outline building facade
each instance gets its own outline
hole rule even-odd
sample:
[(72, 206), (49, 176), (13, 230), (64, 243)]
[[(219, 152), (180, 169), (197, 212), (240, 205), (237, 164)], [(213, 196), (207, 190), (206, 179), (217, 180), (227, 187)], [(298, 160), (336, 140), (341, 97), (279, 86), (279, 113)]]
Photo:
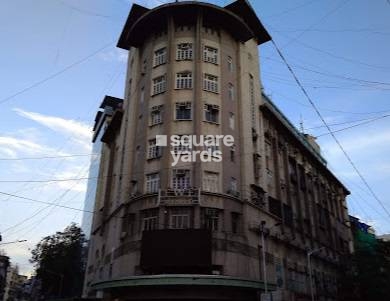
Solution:
[(0, 254), (0, 300), (3, 300), (3, 297), (4, 295), (7, 282), (6, 283), (7, 273), (8, 269), (10, 264), (9, 257), (2, 254)]
[[(271, 39), (247, 1), (239, 0), (224, 7), (194, 1), (174, 2), (150, 10), (134, 3), (117, 46), (129, 50), (128, 69), (123, 106), (116, 110), (101, 135), (102, 147), (85, 283), (87, 295), (120, 300), (178, 299), (183, 300), (256, 300), (266, 291), (273, 294), (274, 300), (310, 300), (310, 289), (307, 253), (311, 252), (313, 293), (321, 300), (336, 300), (339, 257), (348, 251), (351, 239), (345, 197), (349, 192), (328, 169), (313, 138), (299, 133), (263, 93), (260, 76), (258, 46)], [(174, 146), (162, 146), (159, 135), (172, 136), (194, 135), (198, 139), (203, 135), (232, 137), (233, 143), (189, 148), (185, 140)], [(183, 159), (189, 153), (194, 156), (193, 151), (206, 151), (201, 160)], [(222, 160), (216, 160), (214, 151), (222, 152)], [(175, 156), (181, 158), (176, 165)]]

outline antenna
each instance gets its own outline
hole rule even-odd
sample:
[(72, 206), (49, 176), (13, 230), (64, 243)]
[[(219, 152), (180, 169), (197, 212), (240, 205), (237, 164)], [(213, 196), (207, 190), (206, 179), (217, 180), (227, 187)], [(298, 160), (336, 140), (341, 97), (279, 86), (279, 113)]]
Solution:
[(302, 114), (300, 114), (300, 130), (303, 135), (304, 133), (304, 127)]

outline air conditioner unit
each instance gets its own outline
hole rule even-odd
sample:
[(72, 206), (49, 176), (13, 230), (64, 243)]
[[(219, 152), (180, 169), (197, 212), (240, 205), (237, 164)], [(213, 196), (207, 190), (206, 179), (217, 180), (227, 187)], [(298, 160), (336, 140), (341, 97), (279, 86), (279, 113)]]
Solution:
[(186, 170), (178, 169), (180, 170), (176, 170), (175, 173), (176, 176), (182, 177), (186, 175)]

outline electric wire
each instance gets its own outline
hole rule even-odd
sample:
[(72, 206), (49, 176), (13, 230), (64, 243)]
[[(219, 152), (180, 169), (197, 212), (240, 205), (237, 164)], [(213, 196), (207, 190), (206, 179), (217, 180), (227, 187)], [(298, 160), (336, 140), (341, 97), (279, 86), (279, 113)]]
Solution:
[(271, 41), (277, 52), (286, 65), (288, 69), (297, 83), (297, 84), (302, 92), (308, 100), (311, 105), (320, 119), (326, 127), (329, 133), (340, 149), (356, 173), (370, 192), (374, 199), (379, 203), (381, 207), (386, 213), (390, 218), (390, 213), (378, 196), (376, 194), (372, 188), (351, 158), (344, 148), (327, 123), (317, 107), (311, 98), (306, 90), (300, 82), (294, 71), (287, 61), (283, 54), (279, 48), (276, 44), (274, 40)]
[(40, 80), (39, 80), (32, 84), (16, 92), (11, 95), (0, 100), (0, 105), (5, 103), (9, 101), (17, 96), (22, 94), (32, 89), (41, 85), (46, 82), (51, 80), (51, 79), (55, 78), (69, 70), (85, 62), (102, 51), (113, 45), (113, 41), (110, 41), (112, 42), (106, 44), (95, 51), (79, 60), (76, 61), (70, 64), (58, 71)]

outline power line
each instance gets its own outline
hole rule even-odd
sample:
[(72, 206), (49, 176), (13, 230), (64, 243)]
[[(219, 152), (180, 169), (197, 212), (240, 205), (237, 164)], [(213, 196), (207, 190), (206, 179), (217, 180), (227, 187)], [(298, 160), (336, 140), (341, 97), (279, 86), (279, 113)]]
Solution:
[[(383, 85), (390, 86), (390, 82), (386, 82), (367, 80), (359, 78), (356, 78), (348, 76), (340, 75), (327, 72), (323, 72), (305, 67), (304, 66), (295, 64), (291, 64), (291, 66), (293, 66), (299, 69), (322, 75), (329, 77), (332, 77), (350, 81), (357, 82), (362, 84), (371, 85)], [(269, 60), (275, 61), (280, 63), (284, 63), (282, 61), (276, 60), (269, 57), (264, 57), (264, 59)]]
[(305, 34), (307, 30), (309, 30), (313, 28), (320, 23), (321, 23), (331, 15), (337, 11), (346, 4), (352, 0), (347, 0), (342, 2), (331, 10), (329, 11), (316, 22), (312, 24), (304, 31), (295, 37), (289, 40), (286, 44), (282, 46), (282, 48), (286, 48), (286, 47), (300, 38)]
[(390, 218), (390, 213), (376, 194), (371, 187), (365, 178), (359, 170), (340, 142), (332, 131), (330, 127), (327, 123), (315, 104), (305, 89), (300, 82), (300, 81), (291, 67), (284, 56), (281, 51), (276, 44), (274, 40), (271, 41), (277, 52), (286, 65), (299, 87), (317, 114), (320, 119), (326, 127), (332, 137), (348, 161), (362, 181), (369, 191)]
[(86, 61), (97, 54), (109, 47), (112, 46), (113, 42), (112, 40), (111, 42), (105, 45), (97, 50), (77, 61), (68, 65), (60, 70), (40, 80), (21, 90), (5, 98), (0, 100), (0, 105), (5, 103), (17, 96), (26, 92), (62, 74), (69, 70)]
[[(337, 130), (331, 132), (334, 133), (335, 133), (343, 131), (359, 126), (373, 122), (390, 116), (390, 115), (385, 115), (371, 120), (360, 123), (344, 128)], [(322, 137), (323, 136), (331, 134), (329, 133), (325, 133), (323, 134), (317, 135), (316, 138)], [(328, 126), (330, 126), (329, 124)]]
[[(356, 64), (362, 66), (373, 68), (379, 70), (385, 71), (389, 71), (390, 67), (382, 66), (375, 65), (364, 62), (335, 54), (329, 51), (315, 47), (299, 40), (297, 37), (294, 41), (295, 42), (299, 44), (308, 49), (322, 53), (323, 53), (331, 57), (336, 59), (345, 61), (346, 62)], [(291, 39), (292, 38), (287, 35), (283, 34), (279, 32), (279, 34)]]
[(57, 159), (66, 158), (77, 157), (92, 156), (96, 155), (97, 156), (101, 156), (98, 154), (91, 153), (89, 154), (77, 154), (58, 156), (51, 156), (33, 157), (27, 157), (9, 158), (0, 158), (0, 161), (11, 161), (28, 160), (32, 160), (51, 159)]
[[(330, 126), (335, 126), (339, 125), (350, 124), (365, 121), (373, 121), (376, 119), (374, 118), (364, 118), (366, 119), (362, 119), (356, 120), (343, 122), (337, 123), (327, 124)], [(323, 124), (322, 126), (318, 126), (306, 128), (304, 129), (309, 130), (316, 129), (325, 127)], [(384, 115), (377, 118), (382, 118), (390, 116), (390, 115)]]

